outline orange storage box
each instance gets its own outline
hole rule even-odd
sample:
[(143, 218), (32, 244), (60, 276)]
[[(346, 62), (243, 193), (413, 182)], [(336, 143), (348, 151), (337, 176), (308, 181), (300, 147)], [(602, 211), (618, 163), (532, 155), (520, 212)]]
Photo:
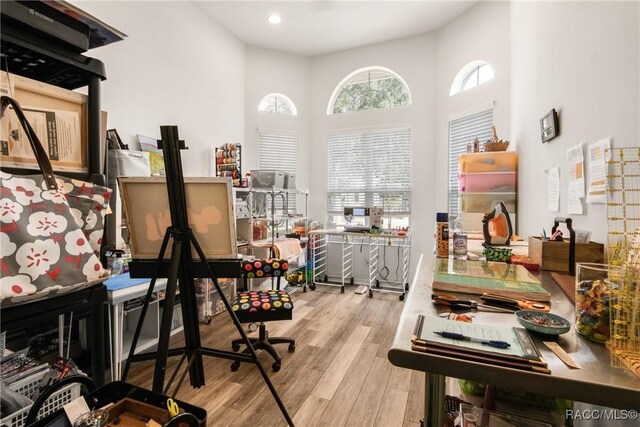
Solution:
[(518, 163), (518, 152), (487, 152), (485, 153), (464, 153), (460, 155), (460, 172), (463, 173), (500, 172), (516, 172)]

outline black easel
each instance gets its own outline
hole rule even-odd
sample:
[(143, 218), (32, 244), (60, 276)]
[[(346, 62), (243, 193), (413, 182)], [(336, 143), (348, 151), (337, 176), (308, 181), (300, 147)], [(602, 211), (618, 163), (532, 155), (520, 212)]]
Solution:
[[(176, 395), (187, 373), (189, 371), (191, 387), (198, 388), (205, 384), (203, 360), (203, 355), (250, 363), (256, 365), (289, 425), (294, 425), (278, 394), (257, 357), (252, 345), (220, 287), (213, 269), (218, 262), (207, 261), (204, 253), (188, 224), (185, 191), (181, 160), (180, 149), (184, 149), (184, 141), (179, 140), (177, 126), (161, 126), (161, 142), (164, 158), (166, 179), (172, 224), (166, 231), (158, 258), (154, 263), (155, 267), (151, 275), (151, 280), (122, 376), (126, 380), (131, 362), (156, 359), (156, 363), (154, 371), (153, 392), (167, 394), (185, 360), (188, 360), (187, 369), (183, 373), (172, 395)], [(194, 282), (194, 277), (206, 277), (211, 278), (244, 343), (250, 351), (248, 355), (226, 350), (201, 347)], [(135, 351), (146, 313), (158, 277), (164, 276), (163, 272), (167, 273), (167, 283), (165, 291), (165, 306), (162, 317), (157, 352), (135, 355)], [(185, 340), (185, 347), (169, 349), (171, 328), (177, 285), (180, 281), (180, 294)], [(182, 356), (165, 388), (165, 376), (168, 356)], [(170, 237), (173, 239), (170, 259), (167, 272), (167, 262), (164, 258)], [(191, 252), (192, 244), (201, 262), (193, 261)], [(132, 262), (130, 267), (133, 274), (136, 262)], [(241, 269), (236, 259), (238, 274)]]

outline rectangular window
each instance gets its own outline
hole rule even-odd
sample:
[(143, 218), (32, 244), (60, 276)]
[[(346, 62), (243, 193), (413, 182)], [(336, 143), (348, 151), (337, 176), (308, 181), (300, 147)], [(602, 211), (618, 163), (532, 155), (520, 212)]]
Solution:
[(385, 210), (383, 228), (408, 227), (411, 209), (411, 167), (412, 163), (411, 148), (412, 131), (411, 127), (355, 131), (339, 131), (328, 136), (327, 183), (327, 207), (330, 225), (344, 225), (343, 207), (381, 207)]
[(448, 192), (449, 198), (448, 205), (449, 217), (451, 223), (457, 217), (459, 210), (459, 155), (466, 152), (467, 148), (467, 144), (477, 138), (482, 144), (492, 137), (493, 115), (493, 108), (492, 106), (477, 112), (471, 113), (449, 121), (449, 169)]
[[(259, 129), (259, 157), (258, 161), (260, 169), (280, 170), (286, 172), (297, 173), (297, 135), (291, 132), (274, 130), (267, 130)], [(296, 213), (296, 194), (288, 194), (289, 206), (288, 213)], [(276, 197), (276, 209), (280, 211), (283, 207), (283, 199), (280, 197)]]

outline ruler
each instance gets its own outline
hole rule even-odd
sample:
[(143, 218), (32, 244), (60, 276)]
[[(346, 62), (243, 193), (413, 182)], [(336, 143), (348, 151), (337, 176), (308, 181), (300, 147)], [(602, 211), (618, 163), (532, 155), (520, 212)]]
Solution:
[(561, 360), (568, 366), (575, 369), (582, 369), (580, 365), (571, 358), (568, 353), (567, 353), (555, 342), (542, 342), (547, 347)]

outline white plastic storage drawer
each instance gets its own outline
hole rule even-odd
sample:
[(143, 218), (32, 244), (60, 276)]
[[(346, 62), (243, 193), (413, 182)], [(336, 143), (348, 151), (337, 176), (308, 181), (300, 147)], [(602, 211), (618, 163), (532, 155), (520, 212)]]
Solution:
[(511, 193), (516, 192), (516, 172), (499, 172), (497, 173), (473, 173), (461, 174), (460, 179), (460, 191), (469, 193), (492, 192), (506, 192)]
[(518, 152), (487, 152), (485, 153), (464, 153), (460, 155), (460, 173), (496, 172), (516, 172), (518, 163)]
[(492, 211), (501, 201), (505, 203), (507, 210), (511, 213), (516, 212), (516, 193), (460, 193), (461, 211), (466, 212), (470, 212), (483, 213)]

